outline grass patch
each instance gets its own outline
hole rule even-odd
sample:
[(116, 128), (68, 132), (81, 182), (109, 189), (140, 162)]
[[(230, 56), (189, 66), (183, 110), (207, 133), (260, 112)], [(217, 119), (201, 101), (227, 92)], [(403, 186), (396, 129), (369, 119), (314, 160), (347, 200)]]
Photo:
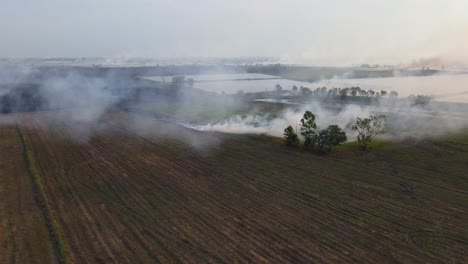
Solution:
[(213, 122), (225, 119), (231, 116), (247, 114), (249, 110), (247, 105), (240, 103), (228, 103), (224, 104), (221, 102), (211, 102), (161, 102), (140, 104), (132, 106), (136, 110), (151, 114), (172, 118), (180, 121), (198, 123)]
[(234, 116), (246, 117), (249, 115), (263, 115), (272, 117), (276, 116), (288, 106), (284, 104), (264, 102), (234, 102), (228, 101), (224, 103), (207, 101), (208, 102), (163, 102), (139, 104), (132, 107), (133, 109), (147, 113), (171, 118), (185, 122), (198, 123), (219, 122)]
[[(368, 150), (382, 150), (386, 149), (392, 145), (392, 142), (388, 140), (380, 139), (373, 139), (368, 146)], [(352, 141), (354, 142), (349, 142), (339, 146), (334, 147), (334, 149), (338, 150), (343, 149), (343, 150), (348, 149), (361, 149), (361, 144), (356, 141)]]

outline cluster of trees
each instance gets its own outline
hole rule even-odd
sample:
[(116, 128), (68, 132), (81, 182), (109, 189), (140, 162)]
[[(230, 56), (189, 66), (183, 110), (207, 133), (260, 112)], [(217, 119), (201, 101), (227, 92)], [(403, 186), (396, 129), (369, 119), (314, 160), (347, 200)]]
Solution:
[[(323, 153), (329, 152), (333, 146), (337, 146), (342, 144), (346, 142), (347, 138), (346, 134), (339, 126), (335, 125), (331, 125), (327, 128), (322, 130), (317, 130), (316, 117), (311, 111), (306, 111), (300, 121), (301, 124), (300, 129), (300, 134), (304, 140), (303, 143), (303, 148), (307, 150), (312, 150), (316, 149), (318, 152)], [(301, 142), (298, 135), (292, 127), (293, 126), (288, 126), (284, 131), (284, 135), (286, 142), (287, 146), (299, 146)]]
[[(302, 145), (305, 150), (316, 150), (321, 153), (326, 153), (330, 151), (332, 147), (340, 145), (347, 141), (347, 134), (337, 125), (331, 125), (322, 130), (317, 130), (316, 117), (311, 111), (306, 111), (300, 121), (301, 125), (299, 131), (303, 140)], [(383, 115), (372, 115), (366, 118), (362, 118), (358, 117), (351, 129), (357, 131), (357, 139), (363, 150), (367, 150), (368, 146), (374, 137), (383, 132), (387, 118)], [(301, 143), (299, 136), (292, 126), (288, 126), (284, 131), (284, 137), (287, 146), (299, 146)]]
[[(394, 98), (398, 97), (398, 92), (394, 91), (390, 91), (390, 93), (384, 90), (379, 91), (375, 91), (371, 89), (367, 90), (362, 89), (359, 87), (333, 88), (329, 89), (326, 87), (316, 88), (315, 90), (302, 86), (299, 88), (296, 86), (292, 86), (292, 93), (298, 93), (305, 96), (336, 96), (345, 97), (349, 96), (372, 97), (387, 97)], [(278, 91), (278, 84), (276, 88)]]
[[(343, 99), (349, 96), (354, 97), (383, 98), (381, 97), (396, 98), (400, 95), (397, 92), (393, 90), (389, 92), (385, 90), (375, 91), (372, 89), (366, 90), (362, 89), (358, 86), (354, 87), (338, 88), (333, 88), (329, 89), (325, 87), (316, 88), (315, 90), (311, 90), (310, 88), (302, 86), (298, 88), (295, 84), (291, 89), (292, 94), (304, 96), (310, 96), (333, 97), (339, 97)], [(433, 98), (431, 96), (421, 95), (409, 95), (408, 100), (414, 105), (425, 105), (429, 103)], [(275, 92), (279, 94), (283, 92), (283, 87), (278, 84), (275, 87)]]

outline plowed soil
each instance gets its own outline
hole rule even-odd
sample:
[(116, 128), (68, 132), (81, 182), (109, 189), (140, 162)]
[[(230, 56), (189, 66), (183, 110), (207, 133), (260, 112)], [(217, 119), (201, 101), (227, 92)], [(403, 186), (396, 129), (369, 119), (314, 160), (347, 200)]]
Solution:
[(0, 263), (51, 263), (55, 261), (73, 263), (144, 263), (165, 262), (202, 263), (263, 262), (286, 263), (314, 263), (361, 262), (414, 263), (433, 262), (468, 263), (468, 143), (445, 140), (405, 141), (391, 143), (382, 148), (364, 152), (354, 148), (344, 148), (327, 155), (317, 155), (284, 146), (276, 139), (264, 136), (234, 135), (192, 131), (176, 125), (147, 119), (143, 130), (136, 131), (130, 114), (113, 112), (90, 134), (52, 113), (18, 115), (13, 122), (4, 122), (0, 128)]

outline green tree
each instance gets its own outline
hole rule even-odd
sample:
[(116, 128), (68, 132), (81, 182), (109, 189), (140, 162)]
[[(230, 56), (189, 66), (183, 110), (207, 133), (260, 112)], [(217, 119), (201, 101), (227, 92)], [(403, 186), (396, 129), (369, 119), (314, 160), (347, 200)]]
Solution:
[(326, 129), (322, 130), (318, 133), (317, 140), (317, 148), (319, 152), (325, 153), (330, 151), (331, 147), (340, 145), (347, 141), (347, 137), (345, 132), (340, 128), (336, 125), (331, 125)]
[(299, 121), (301, 122), (300, 133), (304, 138), (304, 148), (307, 149), (313, 149), (314, 146), (316, 142), (316, 139), (317, 135), (316, 130), (317, 126), (315, 121), (316, 117), (311, 111), (306, 111), (303, 116), (303, 118)]
[(328, 130), (324, 129), (326, 130), (321, 130), (318, 134), (316, 139), (317, 149), (318, 152), (325, 153), (331, 150), (330, 138), (330, 134)]
[(330, 142), (332, 146), (337, 146), (342, 144), (346, 142), (347, 141), (347, 137), (345, 132), (337, 125), (331, 125), (326, 129), (329, 131), (330, 137)]
[(287, 146), (298, 146), (299, 144), (299, 139), (297, 134), (292, 127), (293, 126), (288, 126), (284, 131), (284, 136), (286, 143)]
[(370, 117), (362, 119), (358, 117), (355, 124), (352, 129), (357, 131), (358, 133), (357, 139), (363, 149), (363, 150), (367, 150), (369, 144), (375, 136), (382, 132), (383, 132), (386, 123), (387, 117), (383, 115), (378, 115), (376, 116), (370, 115)]

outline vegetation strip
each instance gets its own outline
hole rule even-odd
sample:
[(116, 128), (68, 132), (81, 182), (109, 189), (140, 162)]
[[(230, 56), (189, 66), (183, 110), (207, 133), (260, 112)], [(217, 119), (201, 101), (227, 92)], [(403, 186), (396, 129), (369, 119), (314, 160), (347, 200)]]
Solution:
[(49, 204), (42, 178), (35, 164), (32, 152), (28, 149), (24, 135), (17, 122), (16, 124), (16, 129), (22, 146), (24, 162), (25, 162), (27, 173), (31, 177), (33, 185), (33, 189), (35, 200), (46, 222), (47, 228), (51, 238), (55, 257), (57, 263), (70, 263), (70, 250), (63, 233), (56, 218), (55, 214)]

